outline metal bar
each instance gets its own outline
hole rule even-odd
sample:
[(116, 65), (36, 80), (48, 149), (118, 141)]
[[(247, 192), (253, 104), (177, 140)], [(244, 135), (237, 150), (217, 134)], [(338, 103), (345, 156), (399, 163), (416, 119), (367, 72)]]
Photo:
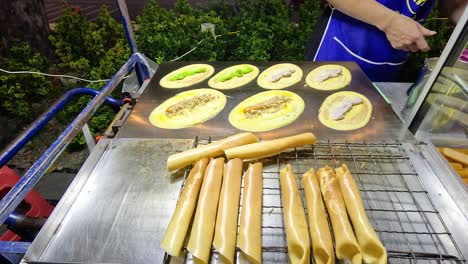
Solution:
[(12, 253), (0, 253), (5, 262), (5, 264), (8, 263), (15, 264), (20, 263), (21, 260), (18, 254)]
[[(127, 5), (125, 0), (117, 0), (124, 30), (127, 38), (131, 53), (133, 54), (138, 52), (138, 50), (132, 26), (131, 19), (128, 12)], [(139, 84), (142, 85), (145, 79), (143, 75), (146, 73), (142, 73), (142, 69), (138, 63), (135, 67), (135, 73), (136, 73)]]
[(89, 151), (90, 152), (92, 151), (96, 144), (93, 136), (91, 132), (87, 123), (85, 123), (82, 128), (82, 132), (85, 138), (86, 143)]
[(45, 152), (41, 156), (7, 194), (3, 198), (0, 202), (0, 223), (3, 223), (7, 219), (9, 215), (21, 202), (25, 196), (34, 186), (40, 179), (45, 172), (58, 157), (76, 135), (81, 127), (88, 121), (98, 108), (105, 100), (108, 95), (117, 87), (120, 82), (140, 58), (137, 54), (133, 54), (129, 59), (118, 71), (105, 86), (101, 89), (99, 94), (93, 98), (83, 110), (59, 136)]
[[(93, 89), (84, 87), (80, 87), (69, 90), (63, 95), (44, 113), (35, 121), (13, 141), (4, 149), (0, 155), (0, 168), (4, 166), (20, 149), (62, 109), (74, 96), (79, 95), (87, 95), (96, 96), (100, 94), (101, 92)], [(122, 105), (122, 101), (108, 96), (105, 101), (111, 105), (118, 106)]]
[(404, 117), (405, 121), (405, 125), (413, 134), (417, 131), (420, 124), (416, 119), (416, 118), (422, 107), (433, 85), (436, 81), (439, 75), (446, 63), (451, 52), (462, 33), (465, 28), (468, 21), (468, 8), (465, 8), (464, 12), (447, 43), (443, 51), (432, 72), (424, 86), (417, 100), (407, 116)]
[[(455, 241), (452, 235), (449, 232), (449, 237), (455, 248), (462, 258), (464, 258), (464, 256), (459, 247)], [(445, 222), (442, 218), (442, 217), (439, 212), (437, 215), (439, 220), (443, 226), (444, 230), (448, 230), (448, 228)], [(430, 196), (428, 192), (426, 190), (426, 196), (431, 205), (431, 207), (435, 209), (435, 205), (433, 200)], [(408, 161), (413, 171), (417, 171), (416, 170), (412, 161), (410, 160)], [(399, 146), (404, 155), (407, 155), (406, 151), (401, 147), (403, 146)], [(424, 186), (420, 178), (418, 178), (418, 181), (421, 186), (423, 186), (424, 190), (425, 190)], [(468, 9), (467, 7), (465, 10), (466, 12)]]
[(122, 20), (123, 25), (130, 49), (131, 53), (137, 53), (138, 51), (132, 26), (130, 17), (128, 12), (127, 5), (125, 0), (117, 0), (118, 5)]
[(16, 242), (4, 241), (0, 241), (0, 252), (3, 253), (17, 253), (22, 254), (26, 253), (26, 252), (31, 244), (30, 242)]
[[(429, 220), (426, 215), (423, 211), (419, 201), (413, 193), (410, 193), (411, 198), (414, 204), (416, 205), (419, 212), (419, 215), (422, 220), (425, 227), (428, 231), (429, 233), (433, 232), (434, 233), (434, 229), (431, 224), (428, 224)], [(438, 242), (440, 242), (440, 238), (437, 236), (432, 235), (434, 234), (429, 234), (432, 240), (439, 256), (442, 258), (442, 254), (440, 248), (439, 250)], [(406, 188), (410, 189), (410, 188), (406, 180), (405, 181), (402, 175), (403, 181), (403, 182)], [(401, 171), (400, 170), (398, 166), (393, 159), (392, 161), (399, 173)], [(404, 154), (404, 150), (400, 147), (400, 152)], [(421, 187), (424, 188), (424, 187), (421, 182), (419, 182)], [(393, 158), (393, 154), (390, 150), (390, 154)], [(436, 210), (434, 206), (432, 206), (432, 209)], [(412, 170), (414, 171), (414, 169), (412, 166)], [(439, 215), (438, 211), (436, 214)], [(426, 194), (428, 198), (430, 197)], [(419, 177), (417, 177), (418, 179), (419, 181)], [(415, 229), (414, 226), (413, 229)]]

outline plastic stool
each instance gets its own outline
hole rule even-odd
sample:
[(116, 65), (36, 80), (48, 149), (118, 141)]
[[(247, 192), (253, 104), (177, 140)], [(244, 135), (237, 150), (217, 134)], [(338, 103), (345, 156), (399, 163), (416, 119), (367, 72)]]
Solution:
[[(30, 208), (25, 214), (26, 216), (35, 217), (48, 217), (54, 209), (37, 191), (31, 190), (26, 196), (23, 201), (28, 204)], [(0, 170), (0, 198), (3, 198), (14, 185), (18, 182), (21, 177), (19, 174), (5, 165)], [(7, 232), (0, 236), (0, 241), (18, 241), (22, 238), (12, 231), (8, 230)]]

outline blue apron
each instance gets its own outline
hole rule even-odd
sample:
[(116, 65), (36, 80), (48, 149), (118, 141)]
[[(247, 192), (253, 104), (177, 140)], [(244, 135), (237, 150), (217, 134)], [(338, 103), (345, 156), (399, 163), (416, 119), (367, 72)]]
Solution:
[[(315, 57), (313, 61), (355, 61), (372, 81), (394, 81), (401, 67), (408, 57), (408, 53), (404, 51), (393, 49), (384, 32), (380, 30), (376, 27), (360, 21), (344, 14), (335, 9), (333, 9)], [(435, 0), (378, 0), (378, 2), (393, 10), (416, 20), (420, 20), (427, 17)]]

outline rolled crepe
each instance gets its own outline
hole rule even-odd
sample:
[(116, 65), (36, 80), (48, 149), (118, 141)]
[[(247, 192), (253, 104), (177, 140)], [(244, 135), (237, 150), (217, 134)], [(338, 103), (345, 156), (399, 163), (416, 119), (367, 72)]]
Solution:
[(304, 133), (293, 136), (276, 139), (268, 141), (264, 141), (257, 143), (250, 144), (227, 149), (224, 151), (228, 159), (238, 158), (245, 159), (257, 159), (272, 156), (281, 152), (289, 148), (299, 147), (308, 144), (314, 144), (316, 141), (316, 137), (311, 133)]
[(262, 262), (262, 239), (261, 232), (262, 210), (262, 178), (263, 174), (262, 172), (263, 168), (262, 163), (256, 163), (254, 164), (250, 164), (248, 169), (244, 175), (244, 185), (240, 223), (237, 245), (246, 258), (252, 263), (257, 264)]
[(362, 264), (362, 257), (359, 245), (358, 245), (347, 215), (346, 209), (337, 179), (332, 168), (327, 166), (318, 170), (317, 175), (328, 212), (332, 225), (336, 245), (335, 249), (337, 258), (346, 261), (352, 261), (353, 264)]
[(305, 194), (305, 200), (307, 205), (310, 236), (311, 236), (314, 262), (318, 264), (335, 264), (335, 257), (331, 235), (321, 194), (319, 185), (313, 168), (312, 168), (303, 175), (302, 182)]
[(205, 169), (208, 163), (208, 159), (206, 158), (198, 161), (190, 172), (188, 176), (179, 199), (175, 210), (161, 242), (161, 248), (167, 252), (170, 256), (180, 256), (189, 225), (192, 218), (205, 171)]
[(214, 231), (219, 198), (223, 174), (224, 158), (211, 159), (211, 160), (206, 169), (203, 183), (201, 188), (196, 211), (189, 240), (188, 242), (187, 249), (196, 259), (203, 263), (208, 263), (210, 257), (211, 247)]
[(215, 233), (214, 238), (213, 245), (226, 262), (232, 264), (234, 260), (236, 242), (237, 226), (239, 203), (241, 186), (242, 168), (243, 164), (241, 159), (232, 159), (225, 166), (223, 180), (220, 197), (216, 221)]
[(340, 167), (335, 169), (336, 174), (349, 216), (353, 225), (357, 240), (361, 249), (361, 253), (365, 263), (382, 264), (387, 263), (387, 252), (370, 223), (365, 212), (359, 189), (354, 179), (347, 166), (344, 164)]
[(292, 264), (301, 263), (310, 263), (310, 241), (309, 239), (307, 223), (304, 210), (298, 190), (295, 176), (290, 165), (289, 164), (280, 171), (280, 181), (285, 224), (289, 258)]
[(259, 140), (254, 134), (250, 133), (240, 133), (212, 143), (207, 145), (202, 146), (169, 156), (167, 163), (167, 167), (169, 171), (174, 171), (182, 168), (193, 163), (198, 160), (202, 158), (209, 158), (218, 156), (223, 155), (225, 149), (227, 149), (242, 145), (258, 142)]

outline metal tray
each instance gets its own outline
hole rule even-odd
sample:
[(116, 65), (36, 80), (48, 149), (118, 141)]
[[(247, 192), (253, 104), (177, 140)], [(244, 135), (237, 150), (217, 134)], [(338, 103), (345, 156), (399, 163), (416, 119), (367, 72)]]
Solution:
[[(305, 101), (305, 109), (303, 114), (295, 121), (289, 125), (272, 131), (257, 133), (262, 139), (268, 139), (313, 131), (318, 138), (355, 142), (369, 141), (378, 142), (389, 138), (410, 140), (412, 137), (392, 109), (365, 75), (355, 62), (330, 62), (326, 63), (310, 62), (292, 62), (300, 67), (304, 74), (302, 80), (295, 85), (285, 89), (299, 94)], [(228, 98), (226, 106), (217, 116), (197, 126), (181, 129), (160, 129), (150, 124), (148, 118), (152, 110), (162, 102), (178, 93), (188, 90), (208, 87), (208, 80), (187, 88), (177, 89), (167, 89), (159, 86), (159, 80), (164, 76), (172, 71), (195, 62), (173, 62), (161, 64), (158, 70), (139, 100), (132, 112), (116, 136), (122, 138), (193, 138), (199, 135), (223, 138), (241, 131), (230, 125), (228, 118), (229, 112), (239, 103), (254, 94), (268, 90), (258, 87), (256, 79), (244, 86), (235, 89), (221, 90)], [(337, 131), (323, 126), (318, 120), (318, 111), (323, 100), (328, 96), (336, 91), (355, 91), (367, 96), (373, 105), (373, 117), (366, 127), (352, 131)], [(325, 64), (338, 64), (347, 68), (352, 73), (352, 82), (343, 89), (332, 91), (319, 91), (306, 86), (305, 79), (308, 73), (315, 68)], [(202, 62), (212, 65), (215, 69), (215, 74), (221, 70), (231, 66), (246, 62)], [(279, 62), (247, 62), (259, 67), (260, 72)]]
[[(263, 182), (262, 239), (262, 257), (264, 263), (289, 263), (281, 197), (279, 177), (279, 170), (287, 164), (291, 164), (295, 173), (306, 216), (307, 212), (301, 181), (302, 174), (312, 167), (316, 169), (328, 165), (334, 168), (346, 162), (359, 186), (367, 214), (372, 224), (387, 250), (389, 263), (439, 263), (443, 262), (462, 263), (466, 262), (461, 250), (457, 245), (428, 193), (422, 184), (420, 177), (402, 144), (398, 142), (386, 143), (334, 143), (329, 141), (318, 143), (312, 146), (301, 148), (266, 159), (259, 160), (264, 163)], [(165, 263), (183, 262), (188, 263), (196, 263), (191, 255), (185, 250), (185, 255), (175, 259), (166, 254)], [(217, 252), (213, 249), (210, 263), (222, 263)], [(236, 249), (236, 263), (241, 263), (240, 250)], [(202, 145), (208, 143), (202, 140), (198, 143)], [(239, 209), (239, 215), (242, 209), (240, 200)], [(241, 195), (244, 190), (241, 186)]]
[[(104, 139), (99, 142), (24, 257), (23, 263), (162, 263), (165, 256), (159, 245), (166, 227), (172, 215), (185, 175), (169, 175), (165, 168), (168, 155), (209, 141), (207, 137), (199, 140), (169, 139)], [(282, 210), (279, 193), (278, 169), (286, 163), (291, 163), (298, 177), (311, 166), (317, 168), (328, 164), (334, 166), (346, 161), (356, 178), (360, 187), (369, 218), (388, 250), (390, 263), (464, 263), (463, 253), (468, 252), (468, 220), (454, 201), (454, 195), (463, 196), (463, 192), (449, 193), (441, 183), (415, 145), (397, 142), (381, 143), (354, 143), (321, 141), (314, 146), (294, 150), (263, 161), (266, 165), (264, 171), (264, 213), (263, 229), (264, 263), (287, 263), (287, 257), (282, 218)], [(190, 256), (172, 261), (190, 262)], [(216, 261), (216, 253), (212, 259)]]

